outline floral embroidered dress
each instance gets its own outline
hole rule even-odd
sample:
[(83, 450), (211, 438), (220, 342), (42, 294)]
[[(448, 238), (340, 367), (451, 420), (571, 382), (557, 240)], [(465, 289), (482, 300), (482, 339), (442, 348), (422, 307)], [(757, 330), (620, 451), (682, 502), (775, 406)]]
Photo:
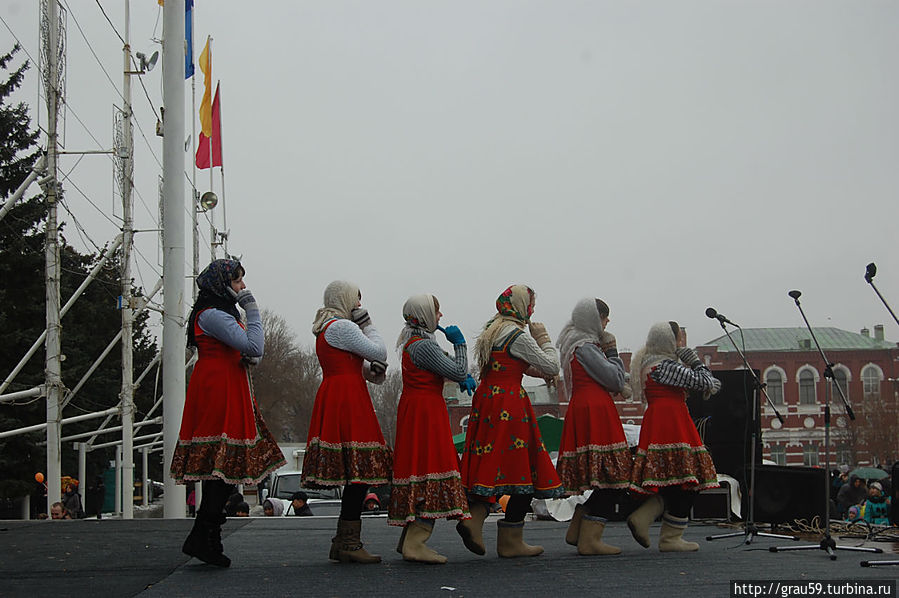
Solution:
[(594, 488), (623, 489), (629, 486), (632, 461), (619, 415), (609, 392), (588, 375), (576, 358), (571, 359), (571, 397), (565, 419), (556, 469), (565, 488), (572, 491)]
[(324, 488), (356, 483), (374, 486), (388, 484), (392, 462), (391, 450), (385, 443), (363, 375), (363, 358), (353, 353), (332, 347), (325, 339), (325, 331), (336, 319), (327, 324), (316, 339), (316, 352), (321, 365), (323, 378), (314, 403), (302, 473), (302, 485), (312, 488)]
[(550, 498), (562, 496), (563, 488), (543, 443), (534, 412), (526, 392), (520, 384), (529, 364), (509, 354), (509, 346), (523, 331), (517, 330), (506, 338), (502, 345), (492, 351), (490, 360), (473, 399), (461, 464), (463, 483), (470, 494), (491, 497), (507, 494), (531, 494), (537, 498)]
[(469, 519), (468, 504), (459, 469), (459, 460), (454, 446), (443, 392), (444, 380), (443, 376), (418, 367), (412, 361), (408, 348), (422, 339), (413, 335), (404, 346), (402, 358), (403, 389), (398, 407), (392, 488), (388, 512), (388, 524), (402, 526), (418, 517), (424, 519)]
[(171, 467), (171, 476), (180, 483), (191, 481), (221, 479), (229, 484), (255, 484), (286, 463), (282, 453), (263, 421), (253, 394), (249, 371), (242, 362), (240, 351), (204, 333), (195, 317), (194, 333), (198, 350), (198, 358), (188, 384), (178, 443), (175, 449)]
[[(697, 491), (718, 487), (717, 474), (711, 457), (701, 440), (686, 405), (686, 393), (684, 388), (658, 383), (651, 372), (646, 377), (644, 392), (648, 405), (644, 415), (638, 447), (632, 471), (630, 489), (646, 494), (657, 492), (659, 488), (669, 486), (680, 486), (684, 489)], [(659, 368), (669, 367), (669, 362), (663, 362), (652, 368), (653, 372)]]

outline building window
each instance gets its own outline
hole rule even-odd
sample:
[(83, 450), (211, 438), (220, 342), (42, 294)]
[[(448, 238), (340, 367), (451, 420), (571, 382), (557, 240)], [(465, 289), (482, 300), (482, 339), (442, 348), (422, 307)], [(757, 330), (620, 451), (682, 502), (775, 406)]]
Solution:
[(869, 365), (862, 370), (863, 387), (865, 396), (879, 396), (880, 392), (880, 383), (882, 379), (882, 374), (877, 366)]
[(766, 391), (768, 396), (775, 405), (784, 405), (783, 394), (783, 378), (779, 371), (773, 370), (767, 373), (765, 381), (766, 385)]
[(836, 444), (836, 460), (838, 465), (852, 465), (854, 462), (850, 445), (844, 442)]
[(811, 370), (805, 369), (799, 373), (799, 401), (800, 405), (814, 405), (816, 402), (815, 375)]
[(775, 462), (775, 464), (783, 466), (786, 465), (786, 450), (784, 446), (777, 445), (779, 446), (771, 446), (769, 451), (771, 460)]
[(460, 422), (461, 430), (462, 434), (467, 432), (467, 428), (470, 416), (466, 415), (466, 416), (462, 418)]
[(806, 466), (819, 466), (819, 456), (817, 444), (810, 443), (803, 446), (803, 464)]
[[(842, 368), (836, 368), (833, 370), (834, 376), (834, 381), (839, 387), (842, 392), (844, 396), (848, 401), (849, 397), (848, 376), (846, 370)], [(837, 395), (838, 391), (834, 391)]]

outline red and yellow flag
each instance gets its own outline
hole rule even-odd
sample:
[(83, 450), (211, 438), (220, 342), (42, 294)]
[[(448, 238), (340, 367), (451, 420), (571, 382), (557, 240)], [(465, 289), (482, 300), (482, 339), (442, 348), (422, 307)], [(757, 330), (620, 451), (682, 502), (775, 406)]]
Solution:
[(210, 168), (210, 149), (212, 155), (211, 166), (222, 166), (222, 149), (221, 126), (221, 119), (219, 95), (219, 87), (217, 84), (215, 94), (211, 109), (211, 136), (207, 137), (202, 131), (199, 136), (198, 147), (196, 157), (196, 165), (199, 170)]
[(203, 50), (198, 59), (198, 63), (201, 70), (204, 74), (204, 82), (205, 90), (199, 108), (199, 116), (202, 132), (208, 138), (212, 138), (212, 119), (211, 62), (210, 39), (208, 36), (207, 41)]

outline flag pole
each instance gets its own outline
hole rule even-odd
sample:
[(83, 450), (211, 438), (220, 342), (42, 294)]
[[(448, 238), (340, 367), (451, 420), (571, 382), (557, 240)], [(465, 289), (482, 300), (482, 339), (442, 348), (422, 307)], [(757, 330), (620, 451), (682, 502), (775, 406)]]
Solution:
[[(191, 118), (192, 132), (191, 136), (192, 164), (191, 192), (192, 220), (192, 269), (193, 281), (195, 281), (199, 273), (199, 225), (198, 196), (196, 176), (197, 176), (196, 156), (198, 145), (196, 130), (197, 111), (196, 96), (196, 68), (191, 76)], [(191, 53), (190, 59), (192, 65), (194, 61), (193, 51), (194, 15), (195, 5), (191, 9), (191, 37), (189, 45)], [(198, 288), (192, 281), (191, 285), (193, 300), (197, 298)]]
[[(196, 129), (198, 114), (196, 100), (196, 78), (197, 66), (194, 60), (194, 39), (195, 23), (194, 14), (197, 6), (191, 5), (190, 38), (189, 43), (191, 63), (194, 67), (191, 76), (191, 161), (192, 167), (191, 190), (192, 245), (192, 277), (190, 285), (192, 292), (192, 297), (195, 303), (200, 288), (196, 285), (196, 280), (200, 271), (199, 201), (200, 194), (197, 188), (197, 173), (196, 156), (199, 145)], [(202, 502), (202, 483), (195, 484), (195, 500), (198, 505)]]
[[(216, 260), (216, 231), (214, 221), (214, 211), (208, 212), (210, 225), (210, 249), (211, 261)], [(212, 139), (214, 135), (214, 130), (210, 135), (208, 140), (209, 146), (209, 161), (210, 191), (214, 191), (213, 166), (213, 153)], [(208, 75), (210, 82), (213, 80), (213, 55), (212, 44), (213, 38), (208, 35), (208, 45), (209, 49), (208, 60)], [(210, 106), (214, 100), (214, 96), (210, 95)], [(213, 94), (212, 89), (210, 83), (210, 93)]]
[(219, 129), (217, 133), (219, 137), (219, 146), (221, 154), (221, 162), (220, 166), (221, 180), (221, 198), (223, 221), (223, 231), (224, 229), (223, 242), (224, 254), (228, 258), (228, 237), (229, 231), (227, 225), (227, 214), (225, 192), (224, 155), (224, 148), (222, 131), (223, 127), (221, 122), (222, 118), (222, 108), (220, 91), (220, 81), (216, 85), (216, 90), (218, 98), (219, 116)]

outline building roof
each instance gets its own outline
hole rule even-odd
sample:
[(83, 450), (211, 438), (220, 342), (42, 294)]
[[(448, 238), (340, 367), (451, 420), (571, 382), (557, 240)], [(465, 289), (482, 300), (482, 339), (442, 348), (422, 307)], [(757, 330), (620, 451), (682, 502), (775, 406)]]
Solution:
[[(730, 334), (736, 343), (745, 343), (745, 351), (801, 351), (818, 350), (807, 328), (798, 327), (794, 328), (742, 328), (743, 340), (738, 330)], [(812, 328), (815, 335), (823, 350), (872, 350), (897, 348), (897, 343), (878, 339), (832, 327)], [(732, 352), (735, 348), (726, 334), (705, 343), (701, 346), (716, 346), (719, 352)]]

